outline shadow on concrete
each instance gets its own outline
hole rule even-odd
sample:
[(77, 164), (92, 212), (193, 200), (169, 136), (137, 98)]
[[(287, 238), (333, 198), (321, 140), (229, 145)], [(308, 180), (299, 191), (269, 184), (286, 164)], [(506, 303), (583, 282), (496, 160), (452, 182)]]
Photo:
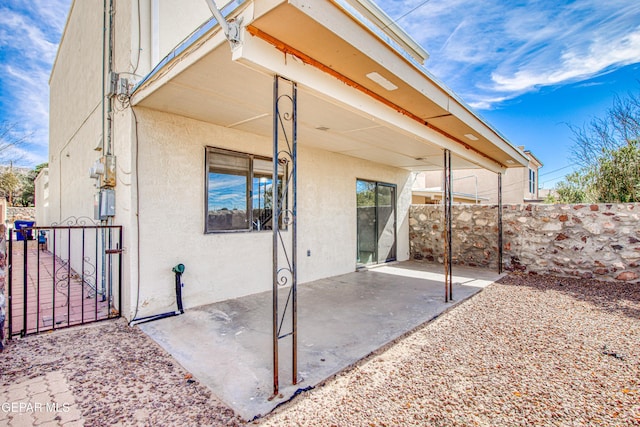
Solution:
[(280, 396), (269, 400), (273, 393), (272, 352), (272, 293), (267, 292), (190, 309), (183, 315), (141, 325), (141, 329), (164, 348), (180, 363), (242, 417), (249, 420), (269, 412), (278, 405), (290, 399), (299, 390), (315, 386), (376, 350), (439, 315), (444, 311), (474, 294), (501, 277), (497, 273), (482, 269), (454, 267), (454, 302), (444, 304), (444, 277), (442, 265), (411, 261), (386, 265), (298, 285), (298, 363), (299, 383), (291, 386), (291, 339), (280, 340)]

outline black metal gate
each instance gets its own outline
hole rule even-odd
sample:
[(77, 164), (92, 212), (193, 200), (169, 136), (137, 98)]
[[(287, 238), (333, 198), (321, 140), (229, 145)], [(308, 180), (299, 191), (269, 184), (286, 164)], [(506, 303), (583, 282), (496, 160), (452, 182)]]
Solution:
[(72, 218), (63, 225), (58, 224), (47, 227), (27, 227), (9, 231), (8, 252), (8, 324), (9, 338), (18, 335), (22, 336), (119, 317), (121, 309), (122, 294), (121, 290), (122, 274), (122, 226), (86, 224), (89, 220)]

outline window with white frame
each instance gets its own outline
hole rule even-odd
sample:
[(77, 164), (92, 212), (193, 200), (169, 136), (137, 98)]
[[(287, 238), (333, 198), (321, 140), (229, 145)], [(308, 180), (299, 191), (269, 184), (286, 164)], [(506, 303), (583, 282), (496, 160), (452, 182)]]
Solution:
[[(273, 164), (272, 159), (255, 155), (216, 148), (206, 147), (206, 199), (205, 232), (249, 231), (272, 230), (273, 172)], [(284, 163), (279, 165), (278, 171), (279, 193), (286, 167)]]
[(537, 188), (536, 181), (536, 173), (534, 169), (529, 168), (529, 192), (533, 194), (536, 194), (536, 186)]

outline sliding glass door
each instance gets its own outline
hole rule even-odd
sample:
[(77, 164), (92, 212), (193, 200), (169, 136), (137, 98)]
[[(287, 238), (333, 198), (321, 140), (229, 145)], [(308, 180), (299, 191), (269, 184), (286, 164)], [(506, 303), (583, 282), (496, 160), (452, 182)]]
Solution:
[(396, 187), (392, 185), (377, 183), (377, 190), (377, 261), (380, 263), (396, 260), (396, 212), (395, 208), (396, 200)]
[(357, 265), (361, 266), (392, 261), (396, 259), (396, 185), (371, 181), (357, 180), (356, 188), (357, 198)]

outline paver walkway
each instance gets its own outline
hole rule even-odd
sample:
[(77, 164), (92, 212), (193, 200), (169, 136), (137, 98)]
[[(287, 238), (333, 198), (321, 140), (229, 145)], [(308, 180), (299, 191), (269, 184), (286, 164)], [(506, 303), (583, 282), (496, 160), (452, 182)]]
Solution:
[(0, 392), (0, 425), (6, 425), (11, 427), (26, 426), (63, 426), (68, 427), (84, 425), (84, 421), (66, 380), (63, 374), (58, 372), (53, 372), (12, 384), (7, 389)]
[[(116, 319), (13, 340), (0, 356), (0, 410), (5, 409), (0, 416), (0, 426), (8, 425), (10, 417), (13, 425), (36, 425), (39, 420), (47, 416), (53, 418), (41, 425), (61, 425), (110, 426), (237, 426), (243, 424), (228, 407), (224, 405), (200, 382), (136, 327), (129, 327), (124, 319)], [(19, 407), (5, 406), (17, 403), (34, 404), (33, 398), (45, 391), (49, 394), (39, 395), (40, 403), (56, 404), (63, 410), (46, 414), (23, 410), (21, 417)], [(80, 413), (82, 418), (76, 418), (75, 407)], [(46, 387), (33, 385), (37, 383), (46, 383)], [(67, 413), (64, 404), (69, 404)]]

